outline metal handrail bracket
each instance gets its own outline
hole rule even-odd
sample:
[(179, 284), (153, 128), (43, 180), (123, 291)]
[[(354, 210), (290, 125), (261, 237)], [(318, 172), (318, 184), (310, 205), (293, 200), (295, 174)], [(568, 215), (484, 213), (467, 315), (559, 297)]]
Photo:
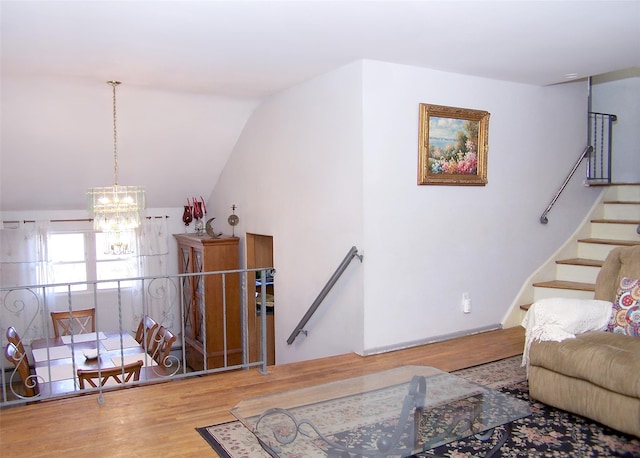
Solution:
[(332, 288), (345, 270), (353, 258), (358, 257), (361, 263), (364, 256), (359, 254), (357, 249), (354, 245), (349, 251), (345, 257), (312, 304), (287, 340), (288, 345), (291, 345), (300, 333), (306, 334), (304, 327)]

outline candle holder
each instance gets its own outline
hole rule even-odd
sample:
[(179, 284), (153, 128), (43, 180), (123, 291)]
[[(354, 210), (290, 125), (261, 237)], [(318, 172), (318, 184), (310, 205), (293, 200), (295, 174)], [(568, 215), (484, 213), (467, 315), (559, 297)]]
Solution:
[[(184, 207), (184, 211), (182, 216), (182, 220), (185, 225), (185, 234), (188, 230), (188, 227), (193, 220), (193, 209), (191, 205), (185, 205)], [(189, 203), (188, 198), (187, 201)]]
[[(199, 200), (193, 196), (190, 201), (187, 197), (187, 204), (191, 203), (190, 207), (190, 214), (191, 218), (188, 222), (195, 221), (194, 226), (195, 234), (198, 236), (203, 236), (205, 233), (204, 223), (203, 219), (206, 214), (206, 205), (201, 195)], [(189, 226), (188, 225), (183, 214), (183, 221), (185, 221), (185, 225)], [(185, 206), (185, 216), (187, 212), (187, 208)]]

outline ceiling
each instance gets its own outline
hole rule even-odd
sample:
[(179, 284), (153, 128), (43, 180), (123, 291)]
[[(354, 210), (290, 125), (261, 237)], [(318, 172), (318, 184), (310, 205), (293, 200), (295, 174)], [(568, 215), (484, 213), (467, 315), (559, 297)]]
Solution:
[(121, 81), (154, 89), (186, 91), (258, 99), (358, 59), (371, 59), (541, 86), (563, 82), (569, 73), (578, 78), (640, 66), (640, 1), (482, 1), (378, 1), (356, 0), (330, 1), (242, 1), (1, 1), (2, 74), (11, 75), (50, 75), (104, 79), (104, 75), (117, 74)]

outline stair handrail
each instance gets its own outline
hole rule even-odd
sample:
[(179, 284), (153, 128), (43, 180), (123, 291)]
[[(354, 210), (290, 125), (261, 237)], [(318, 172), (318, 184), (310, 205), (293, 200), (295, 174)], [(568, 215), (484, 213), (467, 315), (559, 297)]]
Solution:
[(593, 152), (593, 147), (588, 144), (578, 158), (572, 169), (565, 179), (563, 183), (545, 210), (540, 217), (540, 223), (547, 224), (548, 220), (547, 215), (551, 209), (558, 199), (561, 194), (576, 171), (580, 164), (583, 159)]
[(349, 251), (345, 257), (312, 304), (287, 340), (287, 344), (291, 345), (300, 333), (307, 334), (304, 330), (304, 327), (332, 288), (336, 283), (351, 261), (354, 257), (358, 257), (361, 263), (364, 255), (359, 255), (357, 249), (354, 245)]

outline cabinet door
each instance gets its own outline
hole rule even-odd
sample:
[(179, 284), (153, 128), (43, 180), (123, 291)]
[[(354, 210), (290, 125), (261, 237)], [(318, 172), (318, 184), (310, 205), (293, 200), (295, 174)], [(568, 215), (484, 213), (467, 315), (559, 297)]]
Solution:
[[(185, 326), (185, 331), (186, 337), (193, 338), (195, 337), (193, 324), (197, 321), (195, 320), (194, 293), (194, 281), (193, 277), (182, 277), (181, 281), (182, 285), (182, 289)], [(188, 246), (179, 245), (179, 258), (181, 273), (189, 273), (193, 272), (192, 249)]]
[(212, 239), (188, 235), (175, 234), (179, 245), (180, 267), (183, 273), (202, 274), (184, 278), (182, 282), (183, 292), (185, 336), (187, 364), (197, 370), (204, 369), (205, 365), (209, 369), (223, 366), (225, 362), (229, 365), (242, 364), (240, 277), (239, 273), (212, 274), (204, 275), (205, 273), (239, 269), (239, 238), (224, 238)]
[[(193, 338), (202, 344), (205, 335), (206, 335), (204, 319), (205, 311), (205, 277), (201, 276), (194, 276), (192, 278), (194, 286), (193, 305), (193, 311), (191, 315), (192, 322)], [(203, 252), (195, 249), (193, 252), (193, 273), (199, 273), (203, 272)]]

